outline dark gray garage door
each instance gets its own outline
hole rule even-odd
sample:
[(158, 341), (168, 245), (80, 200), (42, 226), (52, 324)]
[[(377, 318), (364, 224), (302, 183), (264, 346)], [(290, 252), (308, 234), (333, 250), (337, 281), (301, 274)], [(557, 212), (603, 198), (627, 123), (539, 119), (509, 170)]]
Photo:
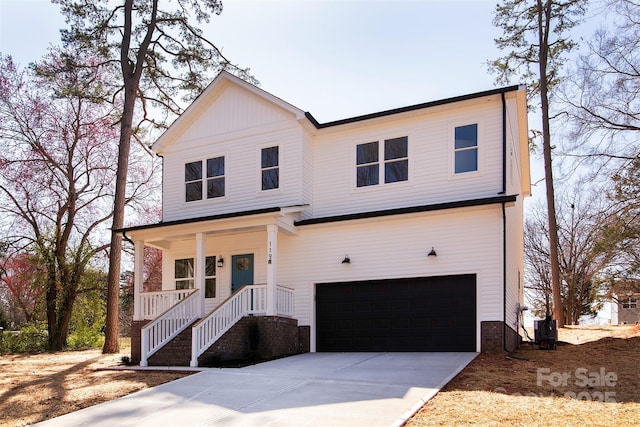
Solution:
[(316, 284), (316, 343), (317, 351), (331, 352), (338, 351), (476, 351), (476, 275), (458, 275), (423, 278)]

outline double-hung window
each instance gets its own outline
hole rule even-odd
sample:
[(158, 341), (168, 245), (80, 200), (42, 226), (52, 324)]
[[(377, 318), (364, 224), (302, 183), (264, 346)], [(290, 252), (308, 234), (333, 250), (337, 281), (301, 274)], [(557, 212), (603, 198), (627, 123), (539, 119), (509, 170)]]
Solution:
[(279, 189), (279, 149), (278, 145), (273, 147), (263, 148), (261, 151), (261, 188), (264, 192), (266, 190)]
[[(408, 137), (402, 137), (384, 140), (383, 143), (377, 141), (356, 145), (356, 186), (359, 187), (378, 185), (381, 181), (380, 177), (383, 173), (383, 180), (385, 184), (404, 181), (408, 181)], [(383, 163), (379, 159), (384, 159)]]
[(477, 171), (478, 169), (478, 124), (470, 124), (467, 125), (455, 127), (454, 134), (454, 170), (456, 174)]
[(190, 289), (194, 288), (195, 273), (194, 266), (195, 268), (194, 258), (186, 258), (184, 259), (176, 259), (174, 264), (175, 268), (174, 272), (175, 282), (175, 286), (176, 290), (186, 289)]
[(216, 198), (225, 196), (225, 166), (224, 157), (213, 158), (207, 159), (207, 198)]
[[(195, 284), (195, 262), (194, 258), (187, 258), (183, 259), (176, 259), (174, 264), (175, 290), (188, 289), (193, 289)], [(205, 298), (215, 298), (216, 294), (216, 256), (207, 256), (205, 259)]]
[(363, 187), (379, 184), (379, 144), (377, 141), (358, 145), (357, 144), (356, 151), (357, 187)]
[(408, 137), (403, 137), (385, 140), (384, 145), (385, 173), (385, 183), (390, 183), (404, 181), (408, 181)]
[(205, 298), (216, 298), (216, 256), (207, 256), (205, 262)]
[(217, 198), (225, 196), (225, 159), (224, 156), (206, 159), (206, 176), (203, 178), (203, 161), (190, 162), (185, 164), (185, 201), (188, 202), (202, 200), (205, 193), (207, 199)]
[(202, 184), (202, 161), (196, 161), (185, 164), (185, 201), (188, 202), (202, 200), (203, 185)]

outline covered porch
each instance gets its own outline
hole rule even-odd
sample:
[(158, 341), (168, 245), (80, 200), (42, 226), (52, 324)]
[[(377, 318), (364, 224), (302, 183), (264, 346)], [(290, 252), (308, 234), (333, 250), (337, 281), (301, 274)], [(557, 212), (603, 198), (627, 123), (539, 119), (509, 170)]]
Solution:
[[(304, 206), (268, 209), (134, 227), (122, 230), (123, 234), (134, 246), (134, 324), (144, 324), (140, 332), (140, 364), (144, 366), (152, 355), (188, 328), (192, 330), (191, 365), (196, 367), (198, 357), (237, 322), (245, 316), (270, 316), (295, 317), (295, 293), (292, 289), (278, 285), (278, 237), (281, 233), (297, 235), (293, 223), (304, 209)], [(154, 292), (143, 292), (145, 246), (162, 249), (162, 289)], [(132, 336), (132, 351), (137, 344)]]

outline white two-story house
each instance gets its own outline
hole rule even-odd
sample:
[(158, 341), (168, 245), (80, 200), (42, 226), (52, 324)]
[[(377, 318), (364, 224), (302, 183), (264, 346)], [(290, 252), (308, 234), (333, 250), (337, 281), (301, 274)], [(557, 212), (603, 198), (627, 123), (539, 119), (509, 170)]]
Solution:
[[(119, 230), (135, 245), (134, 327), (133, 358), (143, 364), (172, 364), (178, 353), (185, 353), (181, 364), (201, 365), (206, 354), (263, 349), (271, 356), (300, 351), (499, 351), (517, 346), (520, 308), (523, 303), (523, 199), (530, 194), (526, 96), (524, 86), (508, 87), (325, 123), (257, 87), (223, 71), (151, 148), (163, 159), (163, 221)], [(163, 291), (146, 293), (141, 288), (145, 246), (163, 250)], [(243, 323), (256, 325), (251, 333), (233, 331)], [(170, 342), (181, 342), (163, 356), (158, 356)]]

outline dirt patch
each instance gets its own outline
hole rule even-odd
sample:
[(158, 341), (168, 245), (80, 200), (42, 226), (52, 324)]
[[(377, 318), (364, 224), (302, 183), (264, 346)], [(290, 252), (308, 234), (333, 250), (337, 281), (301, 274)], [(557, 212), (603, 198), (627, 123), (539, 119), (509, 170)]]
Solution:
[(121, 370), (100, 370), (104, 368), (118, 366), (123, 355), (102, 355), (98, 349), (88, 351), (66, 352), (32, 355), (3, 355), (0, 359), (0, 420), (0, 426), (25, 426), (107, 401), (189, 375), (189, 373), (172, 371), (168, 372)]
[(637, 425), (640, 418), (640, 375), (638, 369), (640, 354), (640, 332), (636, 326), (601, 327), (569, 327), (559, 331), (559, 344), (556, 350), (539, 350), (533, 345), (522, 345), (515, 353), (494, 355), (481, 354), (418, 412), (406, 425), (413, 427), (439, 425), (481, 425), (485, 426), (512, 425), (582, 426)]

